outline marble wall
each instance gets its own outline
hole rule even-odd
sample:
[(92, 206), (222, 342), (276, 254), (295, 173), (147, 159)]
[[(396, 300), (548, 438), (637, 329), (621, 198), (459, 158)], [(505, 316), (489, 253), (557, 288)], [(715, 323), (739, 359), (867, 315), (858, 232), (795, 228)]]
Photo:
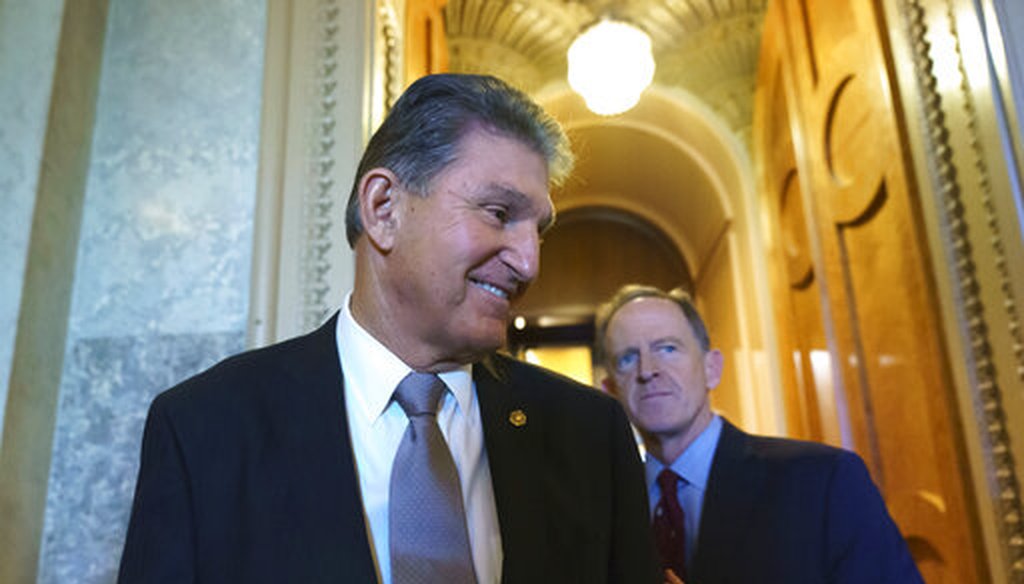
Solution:
[(0, 341), (0, 437), (3, 432), (3, 423), (28, 244), (44, 138), (64, 0), (2, 0), (0, 4), (0, 211)]
[(44, 583), (107, 583), (115, 579), (137, 468), (142, 426), (149, 401), (158, 392), (245, 346), (256, 183), (266, 7), (264, 0), (110, 0), (107, 33), (54, 441), (38, 581)]
[(1024, 3), (1016, 0), (996, 0), (997, 14), (1000, 20), (1002, 39), (1007, 53), (1009, 72), (1012, 80), (1017, 118), (1018, 130), (1024, 135), (1024, 34), (1020, 34), (1024, 29)]

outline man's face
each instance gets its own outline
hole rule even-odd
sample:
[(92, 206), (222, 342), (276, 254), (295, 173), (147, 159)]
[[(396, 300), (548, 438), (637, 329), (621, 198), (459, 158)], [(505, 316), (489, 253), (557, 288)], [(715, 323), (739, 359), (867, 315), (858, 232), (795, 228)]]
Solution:
[(540, 234), (552, 221), (553, 209), (547, 187), (547, 166), (543, 157), (519, 141), (476, 127), (462, 137), (458, 158), (434, 179), (427, 197), (409, 193), (398, 200), (401, 222), (391, 254), (391, 283), (400, 309), (393, 312), (401, 330), (440, 359), (465, 363), (504, 345), (511, 301), (519, 297), (538, 273)]
[[(608, 389), (620, 399), (632, 420), (646, 440), (666, 445), (672, 451), (671, 444), (684, 448), (705, 428), (712, 416), (707, 394), (719, 381), (722, 362), (719, 351), (704, 352), (681, 308), (670, 300), (652, 297), (644, 297), (628, 302), (616, 312), (608, 324), (605, 343), (610, 380)], [(679, 453), (673, 452), (671, 459)]]

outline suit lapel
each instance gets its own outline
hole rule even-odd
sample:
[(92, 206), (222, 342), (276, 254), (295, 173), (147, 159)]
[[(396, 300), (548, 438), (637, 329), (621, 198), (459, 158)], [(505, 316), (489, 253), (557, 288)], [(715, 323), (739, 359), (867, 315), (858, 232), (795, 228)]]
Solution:
[(291, 423), (301, 425), (311, 438), (308, 443), (313, 447), (324, 449), (314, 459), (325, 465), (320, 469), (312, 469), (321, 485), (310, 485), (313, 489), (312, 494), (319, 500), (306, 502), (311, 506), (309, 511), (332, 518), (336, 525), (326, 539), (335, 550), (332, 555), (337, 559), (335, 564), (346, 581), (361, 582), (377, 582), (377, 575), (369, 543), (344, 402), (344, 382), (339, 359), (335, 334), (337, 313), (327, 323), (300, 341), (297, 363), (294, 374), (300, 381), (298, 387), (307, 387), (305, 404)]
[(731, 565), (742, 553), (742, 548), (739, 544), (744, 540), (746, 527), (765, 476), (764, 466), (748, 455), (748, 436), (724, 419), (723, 428), (714, 457), (704, 499), (696, 551), (689, 573), (695, 582), (716, 581), (718, 567)]
[(475, 364), (473, 375), (481, 411), (485, 443), (500, 526), (503, 552), (502, 583), (544, 581), (545, 541), (541, 534), (546, 532), (544, 525), (545, 517), (541, 483), (543, 478), (538, 470), (544, 463), (542, 410), (531, 406), (528, 388), (516, 387), (508, 377), (510, 372), (504, 361), (494, 357), (483, 364)]

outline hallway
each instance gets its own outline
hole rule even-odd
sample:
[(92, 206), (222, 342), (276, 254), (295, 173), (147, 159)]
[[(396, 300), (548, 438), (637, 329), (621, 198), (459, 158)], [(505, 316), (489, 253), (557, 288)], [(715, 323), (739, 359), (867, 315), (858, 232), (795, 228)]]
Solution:
[[(521, 350), (584, 344), (596, 303), (624, 282), (650, 275), (656, 285), (682, 285), (694, 293), (727, 360), (726, 378), (713, 395), (713, 407), (748, 431), (822, 441), (856, 450), (868, 463), (929, 582), (1024, 582), (1024, 467), (1024, 200), (1021, 189), (1024, 40), (1007, 32), (1024, 30), (1024, 8), (1011, 0), (892, 0), (835, 7), (820, 0), (630, 0), (216, 0), (212, 2), (9, 0), (0, 4), (0, 242), (0, 331), (0, 582), (111, 582), (120, 552), (146, 406), (155, 393), (228, 355), (308, 331), (334, 311), (351, 285), (352, 266), (340, 216), (361, 146), (405, 85), (421, 73), (440, 70), (495, 73), (527, 90), (565, 125), (579, 158), (575, 175), (553, 197), (560, 220), (546, 239), (541, 276), (519, 307)], [(607, 14), (630, 20), (650, 32), (657, 66), (654, 82), (634, 108), (612, 118), (593, 114), (565, 82), (565, 50), (580, 28)]]

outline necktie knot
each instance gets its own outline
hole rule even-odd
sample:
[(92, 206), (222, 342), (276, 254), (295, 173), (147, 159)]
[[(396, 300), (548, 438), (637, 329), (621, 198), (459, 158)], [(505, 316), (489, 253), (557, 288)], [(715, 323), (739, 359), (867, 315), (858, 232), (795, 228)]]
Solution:
[(412, 371), (398, 385), (394, 393), (394, 398), (409, 418), (426, 415), (436, 415), (440, 401), (447, 388), (443, 382), (436, 374)]
[(680, 476), (670, 469), (666, 468), (661, 471), (657, 477), (657, 482), (664, 496), (665, 493), (672, 493), (674, 497), (678, 487), (678, 483), (682, 480)]

